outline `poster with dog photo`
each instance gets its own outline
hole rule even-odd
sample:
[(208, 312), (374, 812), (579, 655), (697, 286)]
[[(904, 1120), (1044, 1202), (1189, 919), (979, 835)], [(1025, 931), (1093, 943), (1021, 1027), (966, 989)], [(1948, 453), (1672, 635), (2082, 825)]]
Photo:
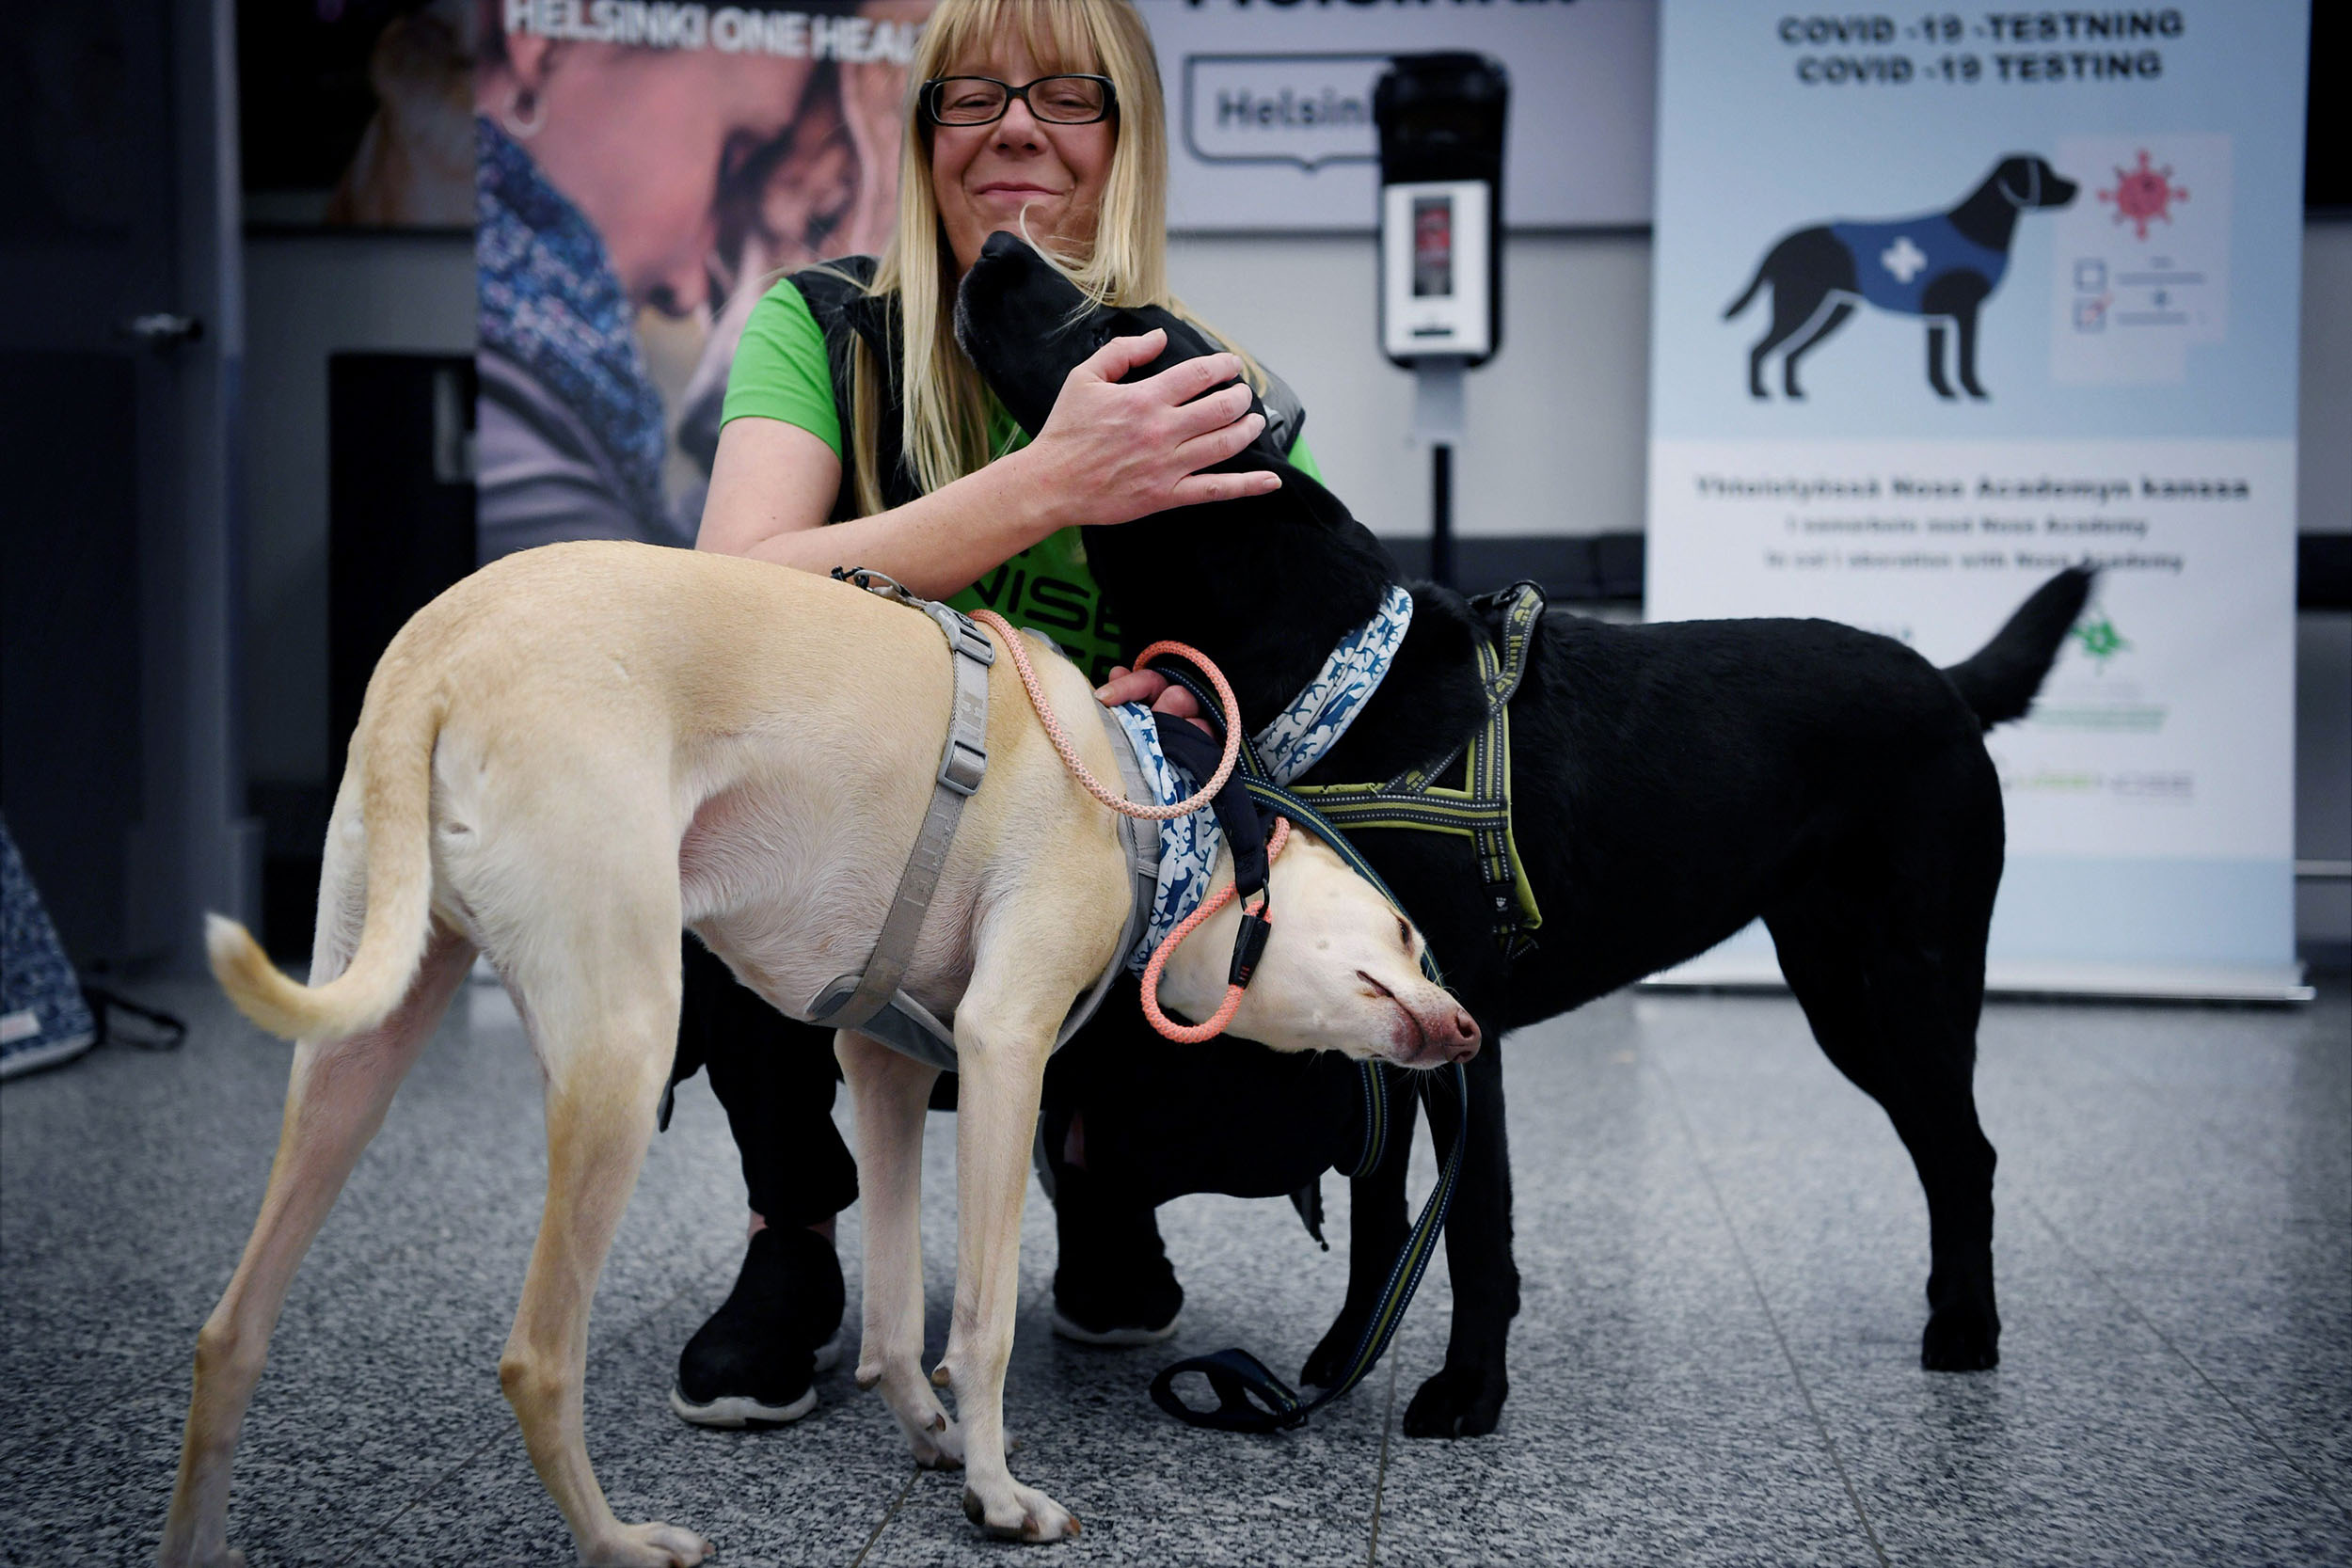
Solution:
[[(2071, 563), (2098, 568), (2096, 590), (2027, 719), (1988, 736), (2006, 807), (2009, 860), (1992, 935), (1995, 975), (2162, 988), (2195, 971), (2218, 990), (2291, 974), (2294, 561), (2301, 192), (2308, 8), (2291, 0), (2205, 0), (2082, 12), (1815, 13), (1668, 0), (1661, 13), (1647, 604), (1651, 616), (1818, 615), (1888, 634), (1947, 668), (1981, 647), (2038, 584)], [(1770, 962), (1760, 930), (1733, 944)]]
[(470, 121), (479, 314), (478, 539), (483, 561), (564, 538), (617, 538), (691, 546), (716, 444), (727, 369), (752, 306), (780, 276), (824, 259), (881, 250), (895, 216), (902, 109), (914, 49), (934, 0), (792, 0), (773, 5), (621, 4), (614, 0), (482, 0)]

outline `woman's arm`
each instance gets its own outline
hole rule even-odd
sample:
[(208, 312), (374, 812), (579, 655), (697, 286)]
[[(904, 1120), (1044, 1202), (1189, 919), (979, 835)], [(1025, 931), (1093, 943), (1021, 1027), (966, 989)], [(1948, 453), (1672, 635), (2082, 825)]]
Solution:
[(1114, 340), (1071, 373), (1042, 430), (1030, 445), (905, 506), (825, 528), (840, 483), (841, 461), (822, 437), (782, 420), (745, 416), (729, 420), (722, 432), (697, 547), (754, 557), (815, 572), (857, 565), (885, 572), (923, 596), (944, 599), (1062, 527), (1120, 523), (1173, 507), (1262, 493), (1279, 487), (1279, 477), (1264, 473), (1210, 474), (1198, 472), (1240, 451), (1261, 430), (1246, 385), (1201, 395), (1240, 374), (1239, 359), (1225, 354), (1195, 358), (1129, 387), (1119, 378), (1158, 356), (1163, 333)]

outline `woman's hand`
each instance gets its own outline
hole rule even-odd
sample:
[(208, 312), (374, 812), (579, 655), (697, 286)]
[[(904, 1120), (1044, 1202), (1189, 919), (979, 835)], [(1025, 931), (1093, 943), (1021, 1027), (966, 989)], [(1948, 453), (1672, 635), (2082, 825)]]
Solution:
[(1213, 733), (1201, 718), (1202, 710), (1199, 701), (1189, 689), (1155, 671), (1113, 666), (1109, 680), (1096, 690), (1097, 699), (1107, 707), (1133, 702), (1145, 702), (1152, 711), (1184, 719), (1205, 733)]
[(1070, 373), (1041, 431), (1016, 458), (1025, 467), (1066, 526), (1118, 524), (1171, 508), (1264, 494), (1279, 488), (1279, 477), (1272, 472), (1201, 473), (1243, 450), (1263, 429), (1263, 416), (1249, 413), (1252, 399), (1238, 356), (1224, 352), (1191, 359), (1140, 382), (1123, 386), (1119, 379), (1165, 350), (1166, 332), (1156, 329), (1142, 336), (1114, 339)]

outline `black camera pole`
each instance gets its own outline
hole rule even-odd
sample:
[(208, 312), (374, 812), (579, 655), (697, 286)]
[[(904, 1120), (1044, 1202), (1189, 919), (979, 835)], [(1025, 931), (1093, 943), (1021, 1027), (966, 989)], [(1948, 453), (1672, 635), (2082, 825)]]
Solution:
[(1432, 497), (1431, 577), (1439, 585), (1450, 588), (1455, 587), (1451, 495), (1452, 446), (1441, 439), (1432, 445)]
[(1414, 362), (1414, 436), (1428, 444), (1431, 454), (1431, 523), (1429, 575), (1433, 580), (1446, 587), (1457, 587), (1454, 528), (1453, 474), (1454, 450), (1465, 432), (1464, 376), (1467, 361), (1461, 356), (1436, 356)]

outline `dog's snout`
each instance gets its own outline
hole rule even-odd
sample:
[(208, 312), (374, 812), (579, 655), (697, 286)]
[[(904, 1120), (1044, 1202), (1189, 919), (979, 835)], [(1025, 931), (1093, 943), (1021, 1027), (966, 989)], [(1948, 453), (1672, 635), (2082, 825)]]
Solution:
[(1440, 1064), (1466, 1062), (1476, 1055), (1483, 1038), (1473, 1016), (1442, 993), (1429, 1006), (1415, 1006), (1386, 987), (1372, 983), (1396, 1008), (1396, 1027), (1392, 1041), (1392, 1058), (1404, 1066), (1430, 1069)]
[(1482, 1043), (1481, 1033), (1473, 1018), (1465, 1009), (1456, 1006), (1447, 1009), (1453, 1016), (1431, 1033), (1432, 1043), (1439, 1047), (1449, 1061), (1465, 1062), (1475, 1056)]

